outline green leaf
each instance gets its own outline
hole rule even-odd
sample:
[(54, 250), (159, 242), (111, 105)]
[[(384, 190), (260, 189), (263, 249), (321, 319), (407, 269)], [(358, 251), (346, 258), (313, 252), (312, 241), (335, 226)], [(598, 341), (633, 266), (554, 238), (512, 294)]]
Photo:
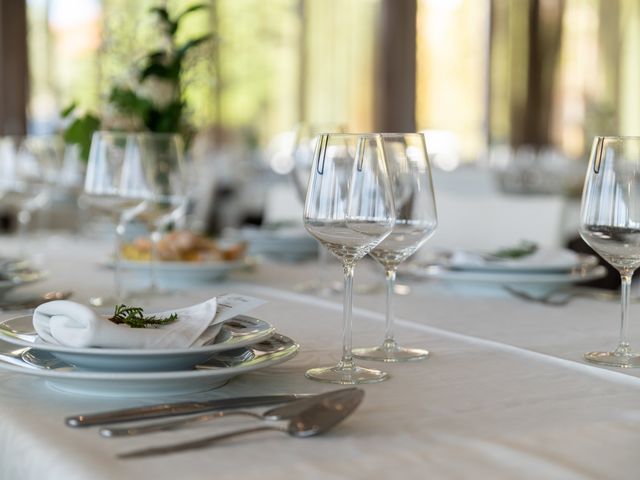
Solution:
[(66, 129), (63, 134), (64, 141), (68, 144), (75, 144), (80, 146), (80, 151), (81, 157), (86, 161), (88, 160), (92, 136), (94, 132), (98, 130), (100, 126), (100, 119), (94, 115), (90, 114), (85, 115), (75, 119)]
[(148, 112), (152, 107), (150, 103), (147, 99), (138, 96), (134, 91), (129, 88), (118, 87), (114, 87), (109, 97), (109, 101), (121, 112), (130, 115), (134, 115), (144, 120), (147, 116)]
[(209, 5), (205, 4), (197, 4), (188, 8), (181, 13), (177, 16), (174, 22), (177, 24), (187, 15), (193, 12), (200, 10), (209, 8)]
[(186, 42), (181, 46), (177, 49), (176, 54), (177, 59), (183, 60), (182, 59), (190, 49), (194, 48), (213, 37), (210, 33), (205, 35), (192, 39)]
[(154, 7), (149, 10), (153, 13), (156, 13), (161, 21), (165, 26), (172, 37), (176, 31), (178, 26), (177, 22), (173, 22), (170, 18), (167, 9), (162, 7)]
[(72, 103), (61, 111), (61, 116), (62, 118), (66, 118), (76, 109), (77, 105), (77, 103), (76, 102), (72, 102)]
[(166, 66), (162, 64), (153, 62), (155, 63), (149, 63), (140, 73), (139, 79), (142, 81), (150, 76), (156, 76), (162, 78), (173, 79), (177, 80), (179, 72), (176, 72), (172, 65), (170, 66)]

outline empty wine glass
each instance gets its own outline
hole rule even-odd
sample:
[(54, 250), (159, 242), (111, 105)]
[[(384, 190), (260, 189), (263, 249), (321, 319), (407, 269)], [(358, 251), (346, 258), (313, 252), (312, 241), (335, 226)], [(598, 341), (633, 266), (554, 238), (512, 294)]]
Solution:
[(585, 359), (590, 362), (617, 367), (640, 367), (640, 354), (631, 349), (628, 336), (628, 310), (630, 290), (633, 273), (640, 265), (640, 137), (595, 137), (590, 157), (589, 167), (586, 175), (582, 198), (580, 226), (580, 234), (585, 241), (610, 264), (619, 271), (621, 278), (621, 321), (618, 347), (610, 352), (590, 352), (585, 354)]
[[(116, 224), (114, 259), (115, 303), (123, 300), (124, 295), (121, 278), (121, 256), (122, 242), (126, 224), (138, 213), (145, 200), (151, 197), (147, 186), (141, 161), (138, 143), (135, 134), (101, 131), (93, 134), (84, 188), (84, 197), (87, 203), (97, 210), (109, 215)], [(103, 305), (112, 301), (101, 297), (92, 297), (91, 303), (95, 305)]]
[(151, 248), (149, 265), (150, 279), (149, 289), (145, 292), (136, 292), (136, 296), (144, 293), (154, 295), (160, 293), (157, 276), (158, 243), (161, 238), (163, 230), (178, 220), (177, 216), (184, 213), (187, 201), (186, 192), (186, 184), (187, 180), (184, 162), (184, 149), (182, 140), (179, 135), (166, 133), (145, 133), (136, 136), (140, 156), (149, 195), (142, 206), (142, 210), (136, 217), (146, 224), (151, 232)]
[(394, 337), (394, 320), (393, 301), (397, 267), (427, 241), (433, 234), (437, 225), (436, 209), (431, 175), (424, 136), (418, 133), (408, 134), (382, 134), (382, 139), (386, 162), (395, 204), (395, 220), (392, 233), (374, 248), (369, 254), (384, 267), (387, 286), (386, 331), (384, 341), (381, 346), (353, 349), (354, 356), (358, 358), (388, 362), (419, 360), (429, 357), (429, 350), (402, 347), (397, 344)]
[(356, 366), (352, 356), (352, 289), (355, 264), (392, 231), (394, 222), (393, 198), (385, 163), (380, 136), (376, 134), (324, 134), (319, 137), (314, 154), (313, 166), (308, 185), (303, 218), (305, 229), (342, 262), (344, 273), (343, 341), (342, 358), (337, 366), (310, 369), (305, 373), (308, 378), (329, 383), (350, 384), (379, 382), (389, 377), (385, 372)]
[[(297, 126), (295, 130), (295, 138), (292, 151), (293, 165), (291, 176), (297, 194), (301, 202), (305, 202), (306, 191), (312, 166), (315, 147), (321, 133), (343, 133), (345, 128), (340, 125), (330, 124), (310, 124), (304, 123)], [(318, 253), (318, 278), (308, 280), (295, 285), (294, 289), (301, 292), (318, 294), (326, 296), (342, 289), (341, 283), (330, 280), (328, 273), (330, 252), (321, 246)]]
[(21, 249), (20, 256), (25, 257), (26, 233), (32, 219), (33, 213), (43, 208), (48, 204), (52, 188), (58, 183), (62, 162), (63, 145), (60, 138), (52, 136), (5, 136), (0, 139), (0, 189), (3, 203), (10, 204), (17, 208), (18, 232), (19, 244)]

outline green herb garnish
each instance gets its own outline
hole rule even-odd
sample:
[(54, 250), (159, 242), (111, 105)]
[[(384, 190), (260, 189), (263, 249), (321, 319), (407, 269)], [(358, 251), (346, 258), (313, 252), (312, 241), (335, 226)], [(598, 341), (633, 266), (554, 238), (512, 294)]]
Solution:
[(143, 309), (139, 307), (132, 307), (122, 304), (115, 307), (114, 315), (108, 319), (117, 324), (125, 324), (132, 328), (144, 328), (155, 327), (165, 325), (176, 321), (178, 317), (176, 313), (174, 313), (165, 318), (158, 318), (155, 316), (145, 316), (143, 313)]
[(538, 246), (536, 243), (528, 241), (522, 241), (516, 246), (507, 248), (503, 248), (491, 253), (490, 256), (500, 259), (516, 259), (524, 257), (530, 255), (534, 253), (538, 250)]

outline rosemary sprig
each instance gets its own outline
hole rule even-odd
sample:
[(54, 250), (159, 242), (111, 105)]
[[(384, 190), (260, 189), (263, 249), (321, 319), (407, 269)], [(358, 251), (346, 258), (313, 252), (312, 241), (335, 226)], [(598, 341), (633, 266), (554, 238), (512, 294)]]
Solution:
[(113, 316), (108, 319), (117, 324), (125, 324), (132, 328), (144, 328), (162, 326), (173, 322), (177, 320), (177, 314), (174, 313), (165, 318), (158, 318), (155, 316), (145, 316), (143, 313), (143, 309), (139, 307), (132, 307), (122, 304), (116, 306)]

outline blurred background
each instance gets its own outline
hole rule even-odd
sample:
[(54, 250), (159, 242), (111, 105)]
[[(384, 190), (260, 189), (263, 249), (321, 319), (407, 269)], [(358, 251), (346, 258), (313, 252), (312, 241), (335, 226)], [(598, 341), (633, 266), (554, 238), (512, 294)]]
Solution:
[[(465, 245), (462, 226), (482, 237), (488, 229), (486, 244), (516, 241), (524, 237), (546, 244), (565, 244), (575, 236), (575, 211), (591, 143), (595, 134), (637, 134), (640, 130), (640, 0), (211, 0), (184, 19), (175, 35), (178, 42), (210, 33), (212, 39), (194, 48), (185, 59), (182, 83), (186, 113), (194, 130), (189, 154), (197, 160), (200, 187), (199, 228), (213, 233), (246, 223), (264, 223), (299, 216), (299, 207), (287, 208), (297, 201), (288, 174), (293, 168), (291, 138), (299, 125), (339, 125), (348, 131), (425, 131), (434, 174), (441, 223), (434, 243)], [(71, 120), (62, 113), (74, 104), (74, 116), (91, 114), (102, 118), (109, 109), (109, 90), (131, 72), (140, 58), (161, 41), (157, 19), (148, 11), (159, 5), (178, 13), (203, 1), (113, 0), (3, 0), (0, 4), (0, 134), (53, 134), (63, 132)]]

